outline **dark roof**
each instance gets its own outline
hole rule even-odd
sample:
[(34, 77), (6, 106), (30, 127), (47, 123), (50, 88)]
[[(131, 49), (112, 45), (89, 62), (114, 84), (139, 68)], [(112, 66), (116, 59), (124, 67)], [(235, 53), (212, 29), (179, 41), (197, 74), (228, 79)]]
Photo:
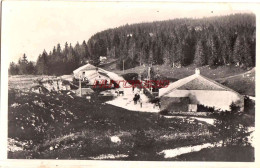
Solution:
[(211, 82), (212, 81), (203, 81), (203, 79), (196, 78), (187, 83), (181, 86), (176, 88), (176, 89), (181, 90), (228, 90), (216, 84)]
[(165, 95), (169, 93), (174, 90), (207, 90), (226, 91), (230, 91), (240, 94), (235, 91), (213, 80), (199, 74), (195, 74), (179, 80), (171, 84), (166, 88), (159, 89), (162, 94), (159, 95), (161, 96)]

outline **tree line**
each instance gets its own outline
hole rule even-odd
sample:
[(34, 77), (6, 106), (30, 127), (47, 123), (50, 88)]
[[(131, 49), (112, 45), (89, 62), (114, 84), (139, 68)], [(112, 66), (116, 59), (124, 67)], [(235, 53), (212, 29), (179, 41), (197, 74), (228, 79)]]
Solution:
[[(14, 62), (10, 62), (9, 70), (9, 74), (13, 75), (26, 74), (50, 75), (57, 75), (70, 74), (74, 70), (80, 66), (84, 65), (87, 61), (95, 65), (98, 65), (99, 61), (99, 59), (93, 58), (89, 52), (88, 47), (85, 41), (84, 40), (82, 44), (77, 43), (74, 47), (70, 44), (69, 46), (67, 42), (66, 41), (64, 48), (62, 49), (60, 44), (57, 44), (57, 46), (54, 46), (52, 52), (51, 50), (48, 54), (45, 49), (38, 57), (36, 63), (33, 64), (32, 62), (27, 60), (27, 56), (24, 54), (22, 58), (21, 57), (16, 65)], [(30, 68), (23, 68), (25, 67), (32, 67)]]
[[(34, 73), (39, 74), (58, 75), (71, 73), (73, 70), (89, 61), (98, 66), (100, 56), (106, 56), (109, 58), (117, 59), (117, 68), (122, 69), (124, 60), (126, 69), (145, 64), (164, 64), (176, 67), (195, 65), (198, 67), (208, 65), (213, 67), (225, 65), (235, 65), (244, 68), (255, 66), (256, 27), (255, 22), (255, 15), (251, 14), (236, 14), (232, 15), (195, 19), (187, 19), (187, 18), (164, 21), (160, 21), (149, 23), (142, 23), (130, 25), (125, 25), (117, 28), (105, 30), (95, 34), (87, 42), (83, 41), (82, 45), (78, 43), (73, 47), (66, 42), (64, 49), (61, 49), (60, 44), (56, 45), (48, 54), (45, 50), (39, 56), (36, 64)], [(14, 66), (13, 62), (10, 64), (10, 71)], [(19, 70), (19, 73), (24, 72)]]

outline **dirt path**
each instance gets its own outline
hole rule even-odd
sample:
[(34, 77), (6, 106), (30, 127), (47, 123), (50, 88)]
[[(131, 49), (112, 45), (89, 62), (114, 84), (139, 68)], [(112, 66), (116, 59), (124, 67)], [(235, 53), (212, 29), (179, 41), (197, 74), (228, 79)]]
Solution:
[(163, 116), (166, 118), (181, 118), (190, 120), (194, 120), (194, 119), (205, 122), (211, 125), (215, 125), (214, 124), (215, 119), (213, 118), (206, 118), (196, 117), (182, 116)]
[(246, 72), (240, 74), (229, 76), (228, 77), (220, 78), (216, 79), (216, 81), (229, 79), (234, 77), (238, 77), (241, 76), (246, 75), (255, 71), (255, 68), (252, 69)]
[(191, 146), (179, 147), (179, 148), (163, 150), (163, 151), (157, 154), (161, 155), (164, 154), (164, 158), (173, 158), (180, 155), (189, 153), (194, 152), (196, 152), (206, 148), (218, 147), (221, 146), (221, 142), (217, 142), (216, 144), (209, 143), (205, 143), (200, 145)]
[[(162, 151), (157, 154), (162, 155), (164, 155), (164, 158), (173, 158), (180, 155), (189, 153), (193, 152), (197, 152), (203, 149), (208, 148), (219, 147), (223, 144), (222, 143), (220, 140), (219, 142), (213, 143), (206, 143), (199, 145), (192, 146), (188, 146), (180, 147), (172, 149), (167, 149)], [(247, 136), (249, 140), (248, 140), (252, 147), (256, 146), (255, 145), (254, 140), (255, 128), (253, 127), (249, 127), (248, 130), (249, 135)]]

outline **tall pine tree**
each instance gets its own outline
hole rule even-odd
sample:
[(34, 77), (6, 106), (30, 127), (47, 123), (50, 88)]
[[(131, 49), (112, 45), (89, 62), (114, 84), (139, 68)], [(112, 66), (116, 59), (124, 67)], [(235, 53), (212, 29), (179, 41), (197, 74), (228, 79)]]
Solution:
[(206, 55), (205, 48), (202, 41), (200, 40), (199, 40), (196, 46), (195, 56), (194, 59), (194, 63), (198, 66), (202, 66), (206, 64)]
[(48, 56), (46, 51), (44, 50), (43, 52), (38, 58), (36, 65), (37, 69), (37, 73), (43, 75), (49, 74), (48, 67)]
[(219, 64), (218, 59), (219, 56), (218, 55), (217, 40), (215, 36), (216, 35), (212, 35), (208, 38), (207, 42), (208, 52), (207, 51), (208, 57), (208, 64), (211, 66), (217, 66)]

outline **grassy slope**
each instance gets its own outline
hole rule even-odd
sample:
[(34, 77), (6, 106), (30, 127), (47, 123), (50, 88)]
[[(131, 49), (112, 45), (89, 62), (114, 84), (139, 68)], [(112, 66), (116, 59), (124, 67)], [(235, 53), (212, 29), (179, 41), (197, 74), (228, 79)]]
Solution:
[[(212, 79), (215, 79), (227, 77), (235, 75), (246, 72), (248, 70), (244, 70), (240, 68), (232, 66), (223, 66), (215, 68), (211, 68), (208, 66), (204, 66), (199, 68), (201, 72), (201, 74)], [(169, 66), (165, 65), (154, 65), (153, 67), (155, 71), (166, 77), (180, 79), (188, 76), (194, 74), (195, 70), (196, 67), (192, 65), (185, 67), (177, 68), (173, 68)], [(137, 66), (137, 67), (125, 70), (124, 74), (125, 73), (139, 73), (143, 72), (146, 67), (144, 66)], [(115, 68), (114, 72), (119, 74), (123, 74), (123, 71), (117, 70)], [(109, 66), (110, 67), (105, 67), (108, 69), (111, 67)]]
[[(66, 94), (50, 94), (44, 95), (25, 92), (18, 92), (13, 90), (9, 90), (9, 106), (8, 121), (9, 133), (8, 137), (24, 142), (33, 141), (28, 144), (25, 151), (17, 152), (9, 152), (9, 158), (25, 158), (29, 156), (33, 158), (46, 158), (51, 159), (56, 158), (71, 159), (75, 158), (80, 159), (88, 159), (92, 156), (96, 156), (109, 153), (116, 154), (121, 153), (131, 155), (126, 159), (142, 160), (157, 159), (156, 152), (166, 149), (186, 145), (198, 144), (212, 140), (208, 134), (203, 135), (200, 133), (207, 133), (208, 127), (206, 123), (200, 125), (196, 123), (188, 123), (180, 119), (169, 119), (161, 118), (158, 114), (148, 113), (143, 113), (130, 111), (110, 105), (102, 103), (110, 98), (100, 97), (93, 97), (92, 102), (89, 103), (86, 99), (77, 97), (72, 98)], [(119, 144), (112, 143), (109, 138), (114, 135), (119, 136), (122, 142)], [(50, 150), (51, 146), (55, 150)], [(138, 156), (132, 155), (138, 153)]]
[(229, 87), (233, 89), (241, 94), (246, 95), (255, 96), (255, 68), (247, 72), (233, 76), (217, 79), (217, 81), (224, 85)]
[[(201, 74), (209, 78), (217, 81), (221, 83), (226, 86), (227, 86), (241, 94), (246, 95), (255, 96), (255, 70), (253, 69), (249, 71), (242, 69), (238, 67), (230, 66), (224, 66), (218, 67), (214, 69), (209, 67), (210, 66), (199, 67)], [(167, 79), (180, 79), (191, 75), (194, 74), (195, 69), (196, 67), (192, 65), (190, 66), (178, 68), (173, 68), (169, 66), (163, 65), (155, 65), (154, 68), (155, 72), (159, 73)], [(108, 70), (111, 70), (121, 75), (123, 74), (132, 73), (142, 73), (146, 67), (142, 66), (137, 66), (137, 67), (125, 70), (125, 72), (118, 70), (115, 69), (115, 65), (111, 65), (107, 67), (104, 67)]]
[(12, 76), (9, 76), (8, 79), (8, 88), (11, 89), (11, 88), (16, 89), (25, 90), (29, 89), (34, 86), (39, 85), (35, 82), (37, 79), (46, 78), (51, 79), (55, 78), (57, 77), (53, 76), (37, 75), (16, 75)]

